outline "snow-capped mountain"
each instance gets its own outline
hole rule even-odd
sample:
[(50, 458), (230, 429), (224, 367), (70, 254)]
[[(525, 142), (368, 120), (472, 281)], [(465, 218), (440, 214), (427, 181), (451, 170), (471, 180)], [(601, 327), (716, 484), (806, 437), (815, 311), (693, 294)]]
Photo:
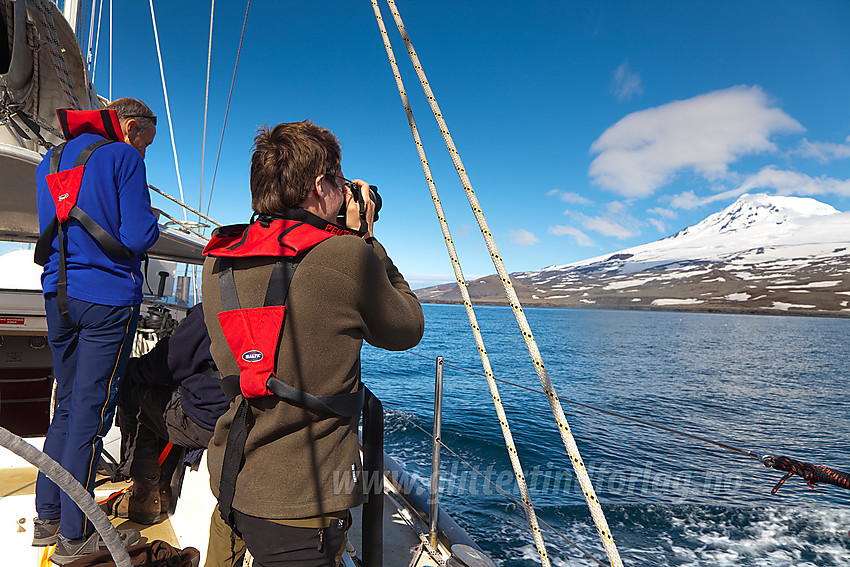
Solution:
[[(641, 309), (667, 308), (709, 311), (785, 312), (850, 316), (850, 216), (814, 199), (757, 194), (742, 196), (727, 208), (662, 240), (567, 265), (553, 265), (538, 271), (511, 274), (518, 293), (525, 304), (570, 307), (633, 308)], [(494, 275), (470, 282), (469, 288), (474, 300), (490, 303), (502, 303), (499, 282)], [(460, 298), (456, 285), (444, 285), (417, 291), (424, 301), (454, 301)]]

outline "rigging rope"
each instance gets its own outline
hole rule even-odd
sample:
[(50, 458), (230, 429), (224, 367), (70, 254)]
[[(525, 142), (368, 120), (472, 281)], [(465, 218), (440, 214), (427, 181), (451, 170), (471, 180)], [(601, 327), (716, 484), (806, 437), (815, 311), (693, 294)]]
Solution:
[(204, 115), (202, 139), (202, 146), (199, 195), (199, 205), (198, 209), (202, 208), (203, 183), (204, 173), (206, 135), (208, 111), (209, 89), (212, 44), (213, 30), (213, 21), (215, 0), (211, 0), (209, 39), (207, 70), (206, 79), (205, 98)]
[(109, 86), (109, 100), (112, 101), (112, 97), (113, 91), (112, 87), (113, 83), (113, 0), (109, 0), (109, 78), (108, 82)]
[[(180, 196), (181, 201), (185, 201), (182, 183), (182, 179), (180, 174), (178, 158), (174, 136), (174, 132), (170, 110), (169, 99), (167, 91), (163, 65), (156, 21), (155, 16), (153, 0), (149, 0), (150, 9), (159, 65), (160, 69), (165, 104), (171, 142)], [(183, 211), (184, 217), (184, 221), (188, 219), (185, 208)]]
[(226, 125), (234, 86), (245, 32), (251, 0), (248, 0), (240, 38), (234, 70), (223, 123), (221, 136), (214, 169), (213, 177), (210, 188), (210, 193), (208, 199), (207, 214), (209, 214), (214, 186), (216, 178)]
[(622, 562), (606, 519), (555, 391), (547, 372), (517, 296), (481, 209), (442, 114), (393, 0), (387, 1), (418, 77), (439, 127), (484, 238), (493, 263), (498, 273), (542, 385), (566, 449), (583, 492), (592, 517), (612, 567), (622, 567)]
[[(182, 229), (192, 233), (202, 239), (207, 240), (205, 236), (199, 232), (188, 226), (187, 221), (181, 221), (171, 216), (163, 211), (160, 211), (160, 214), (181, 227)], [(187, 266), (188, 269), (188, 263)]]
[(215, 221), (211, 218), (203, 214), (191, 207), (177, 199), (171, 196), (167, 193), (159, 189), (152, 185), (148, 184), (148, 188), (159, 194), (164, 197), (179, 205), (192, 213), (196, 214), (203, 219), (208, 221), (218, 227), (222, 226), (221, 224)]
[(99, 5), (98, 12), (98, 16), (97, 31), (95, 35), (95, 39), (94, 56), (91, 66), (92, 83), (94, 83), (97, 66), (97, 60), (99, 44), (100, 31), (102, 19), (102, 10), (103, 0), (100, 0)]
[(388, 36), (377, 0), (372, 0), (372, 4), (384, 44), (403, 104), (436, 212), (446, 244), (457, 282), (461, 291), (469, 320), (485, 373), (517, 484), (522, 498), (522, 503), (542, 565), (548, 567), (550, 563), (544, 542), (540, 530), (523, 471), (497, 386), (494, 380), (491, 366), (461, 268), (426, 156), (407, 95)]
[(87, 53), (86, 62), (90, 67), (92, 60), (92, 48), (94, 29), (94, 24), (96, 9), (96, 0), (92, 0), (91, 5), (91, 20), (89, 26), (89, 30), (87, 45)]

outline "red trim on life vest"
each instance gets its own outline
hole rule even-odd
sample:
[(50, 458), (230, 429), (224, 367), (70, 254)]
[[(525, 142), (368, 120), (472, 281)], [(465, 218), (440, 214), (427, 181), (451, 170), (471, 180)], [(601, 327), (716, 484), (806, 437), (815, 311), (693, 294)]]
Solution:
[(255, 222), (249, 225), (243, 230), (238, 230), (238, 227), (223, 227), (215, 231), (203, 252), (204, 255), (216, 257), (243, 257), (256, 256), (289, 257), (297, 256), (336, 234), (351, 234), (351, 232), (331, 224), (324, 230), (298, 220), (278, 219), (264, 226), (265, 223)]
[(84, 166), (79, 166), (72, 169), (60, 171), (56, 173), (47, 175), (46, 180), (56, 207), (56, 217), (60, 223), (64, 222), (68, 219), (69, 213), (76, 204), (81, 186), (81, 183), (84, 170)]
[(85, 133), (93, 133), (118, 142), (125, 142), (117, 114), (114, 110), (86, 110), (58, 109), (57, 113), (66, 141)]

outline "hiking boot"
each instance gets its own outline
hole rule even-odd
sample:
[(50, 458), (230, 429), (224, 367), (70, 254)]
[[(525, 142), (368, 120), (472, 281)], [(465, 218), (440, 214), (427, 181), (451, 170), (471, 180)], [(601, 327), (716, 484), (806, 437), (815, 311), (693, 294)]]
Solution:
[(161, 479), (159, 482), (159, 487), (160, 509), (162, 514), (168, 514), (170, 511), (172, 500), (172, 492), (171, 487), (168, 481)]
[[(89, 554), (98, 552), (107, 549), (100, 536), (96, 531), (89, 536), (78, 539), (68, 539), (60, 534), (57, 541), (55, 550), (49, 559), (56, 565), (66, 565)], [(140, 533), (136, 530), (119, 530), (119, 536), (123, 545), (128, 546), (133, 545), (139, 541), (141, 537)]]
[(60, 519), (54, 519), (42, 520), (38, 518), (33, 518), (34, 532), (32, 546), (37, 547), (44, 547), (53, 545), (57, 542), (60, 525)]
[(129, 519), (139, 524), (152, 525), (159, 521), (161, 510), (159, 484), (158, 479), (133, 479), (133, 486), (128, 490), (107, 501), (107, 512), (115, 516)]

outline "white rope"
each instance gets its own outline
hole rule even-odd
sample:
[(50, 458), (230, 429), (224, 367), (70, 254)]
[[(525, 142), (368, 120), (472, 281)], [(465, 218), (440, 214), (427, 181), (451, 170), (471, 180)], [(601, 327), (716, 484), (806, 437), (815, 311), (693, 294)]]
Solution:
[(86, 63), (91, 67), (92, 57), (92, 46), (93, 40), (94, 26), (96, 7), (96, 0), (92, 0), (91, 5), (91, 16), (89, 28), (89, 33), (87, 45), (87, 54)]
[(102, 8), (103, 0), (100, 0), (99, 5), (98, 14), (98, 18), (97, 31), (95, 35), (95, 42), (94, 55), (91, 69), (92, 77), (92, 83), (94, 83), (97, 66), (97, 59), (98, 53), (100, 32), (102, 19)]
[(208, 221), (218, 227), (221, 227), (222, 225), (204, 214), (181, 201), (171, 196), (165, 192), (150, 184), (148, 184), (148, 188), (179, 205), (190, 212), (197, 215), (203, 219)]
[(450, 232), (433, 179), (430, 168), (407, 95), (387, 33), (377, 0), (371, 0), (380, 31), (406, 114), (441, 228), (455, 275), (464, 303), (493, 401), (515, 477), (520, 493), (523, 506), (541, 562), (544, 567), (549, 567), (550, 562), (529, 492), (522, 467), (512, 435), (480, 330)]
[[(153, 0), (149, 0), (154, 34), (160, 70), (168, 123), (173, 154), (180, 196), (181, 201), (185, 201), (181, 177), (179, 169), (179, 165), (170, 110), (169, 101), (166, 84), (156, 21), (155, 16)], [(187, 214), (185, 208), (183, 211), (184, 220), (187, 220)]]
[(396, 23), (416, 72), (434, 115), (483, 236), (492, 260), (503, 286), (542, 385), (574, 470), (581, 486), (584, 496), (609, 560), (613, 567), (621, 567), (622, 563), (606, 520), (565, 416), (559, 400), (544, 365), (534, 338), (489, 228), (460, 157), (424, 72), (393, 0), (387, 0)]
[(109, 0), (109, 82), (108, 80), (109, 88), (108, 87), (109, 95), (109, 101), (113, 101), (113, 91), (112, 87), (113, 83), (113, 0)]
[(215, 0), (211, 0), (208, 56), (206, 82), (204, 116), (202, 142), (201, 168), (200, 173), (199, 209), (202, 208), (203, 181), (204, 175), (205, 149), (208, 110), (210, 72), (212, 42), (213, 34), (213, 21)]

